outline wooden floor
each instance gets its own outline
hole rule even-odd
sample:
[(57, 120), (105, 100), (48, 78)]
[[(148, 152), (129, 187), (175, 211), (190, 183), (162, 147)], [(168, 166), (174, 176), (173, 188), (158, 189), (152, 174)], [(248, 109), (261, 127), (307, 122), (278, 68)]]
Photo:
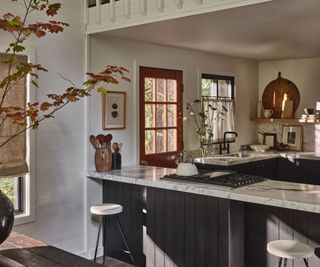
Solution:
[[(132, 267), (134, 266), (117, 260), (112, 258), (106, 257), (105, 263), (104, 266), (113, 267)], [(102, 257), (101, 257), (97, 259), (97, 263), (102, 263)]]

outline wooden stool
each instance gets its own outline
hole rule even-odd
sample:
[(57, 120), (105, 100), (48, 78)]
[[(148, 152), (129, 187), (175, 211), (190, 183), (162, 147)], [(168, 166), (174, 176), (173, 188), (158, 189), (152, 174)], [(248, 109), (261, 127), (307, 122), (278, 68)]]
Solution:
[[(115, 223), (116, 223), (118, 227), (123, 241), (127, 250), (125, 252), (129, 254), (131, 260), (133, 265), (135, 265), (135, 262), (132, 255), (131, 250), (130, 250), (122, 227), (118, 217), (117, 214), (121, 213), (123, 211), (123, 207), (121, 205), (109, 203), (107, 204), (98, 205), (90, 207), (90, 212), (95, 215), (100, 216), (100, 221), (96, 245), (94, 258), (94, 262), (96, 262), (97, 253), (100, 235), (102, 225), (103, 226), (105, 230), (105, 216), (115, 215)], [(105, 261), (105, 250), (104, 248), (103, 255), (103, 264)]]
[(311, 257), (314, 253), (314, 249), (307, 245), (301, 242), (294, 240), (274, 240), (276, 241), (272, 241), (267, 244), (267, 251), (271, 254), (280, 258), (279, 265), (279, 267), (281, 267), (282, 261), (284, 258), (284, 267), (287, 267), (287, 260), (290, 259), (303, 259), (304, 263), (305, 263), (306, 267), (309, 267), (308, 263), (307, 258)]

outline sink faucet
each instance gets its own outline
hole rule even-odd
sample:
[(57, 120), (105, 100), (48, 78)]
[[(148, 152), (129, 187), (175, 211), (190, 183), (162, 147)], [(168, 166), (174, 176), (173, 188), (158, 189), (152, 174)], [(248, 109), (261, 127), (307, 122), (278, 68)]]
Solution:
[(220, 154), (222, 154), (223, 150), (227, 150), (227, 154), (231, 153), (230, 152), (230, 141), (227, 141), (226, 138), (227, 135), (235, 135), (235, 137), (238, 137), (238, 134), (236, 132), (232, 131), (226, 131), (225, 133), (224, 131), (223, 139), (223, 143), (220, 143)]

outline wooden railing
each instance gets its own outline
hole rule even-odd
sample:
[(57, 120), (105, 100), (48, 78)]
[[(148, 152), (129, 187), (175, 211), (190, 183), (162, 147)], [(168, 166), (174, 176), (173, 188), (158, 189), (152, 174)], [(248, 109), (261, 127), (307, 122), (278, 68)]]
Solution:
[(274, 0), (84, 0), (84, 5), (87, 7), (85, 11), (85, 22), (87, 26), (87, 33), (89, 34), (101, 32), (142, 24), (193, 15), (211, 12), (226, 9), (272, 1)]

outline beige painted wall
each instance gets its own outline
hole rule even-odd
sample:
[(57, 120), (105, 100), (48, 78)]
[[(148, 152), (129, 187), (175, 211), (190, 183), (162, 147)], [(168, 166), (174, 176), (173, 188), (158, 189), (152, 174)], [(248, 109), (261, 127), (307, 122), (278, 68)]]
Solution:
[(271, 61), (259, 62), (259, 93), (260, 99), (265, 88), (268, 83), (273, 80), (277, 78), (277, 74), (279, 71), (282, 73), (282, 77), (290, 80), (295, 83), (299, 90), (300, 94), (300, 103), (298, 108), (295, 114), (296, 117), (300, 117), (303, 112), (303, 108), (308, 107), (315, 107), (316, 100), (320, 101), (320, 58), (309, 58), (307, 59), (297, 59), (277, 61)]
[[(90, 70), (94, 72), (97, 71), (107, 64), (115, 64), (123, 66), (129, 69), (132, 82), (131, 84), (122, 84), (115, 89), (126, 91), (128, 99), (127, 106), (127, 126), (125, 130), (110, 131), (116, 140), (124, 143), (123, 150), (123, 164), (127, 165), (137, 163), (139, 159), (139, 137), (138, 72), (139, 66), (145, 66), (166, 68), (183, 70), (184, 91), (184, 103), (191, 101), (199, 97), (199, 71), (209, 72), (219, 74), (227, 74), (234, 75), (236, 79), (236, 120), (235, 127), (239, 135), (237, 144), (251, 143), (255, 138), (256, 125), (252, 124), (249, 119), (254, 111), (258, 94), (258, 63), (254, 61), (197, 52), (195, 51), (179, 49), (136, 42), (99, 35), (90, 37)], [(96, 134), (102, 132), (101, 127), (101, 101), (100, 96), (96, 94), (90, 98), (89, 111), (89, 128), (92, 134)], [(194, 123), (190, 119), (185, 121), (184, 126), (184, 141), (186, 149), (197, 149), (199, 146), (196, 135)], [(93, 149), (91, 152), (93, 156)]]
[[(320, 58), (308, 58), (306, 59), (296, 59), (276, 61), (271, 61), (259, 62), (259, 98), (261, 99), (264, 89), (268, 83), (276, 78), (279, 71), (282, 73), (282, 77), (290, 80), (295, 83), (299, 90), (300, 94), (300, 103), (296, 112), (295, 113), (295, 117), (300, 117), (305, 107), (315, 108), (316, 101), (320, 101)], [(303, 151), (320, 151), (319, 127), (314, 125), (303, 125)], [(281, 124), (275, 124), (261, 125), (259, 130), (279, 133), (278, 136), (281, 136), (282, 126)]]

